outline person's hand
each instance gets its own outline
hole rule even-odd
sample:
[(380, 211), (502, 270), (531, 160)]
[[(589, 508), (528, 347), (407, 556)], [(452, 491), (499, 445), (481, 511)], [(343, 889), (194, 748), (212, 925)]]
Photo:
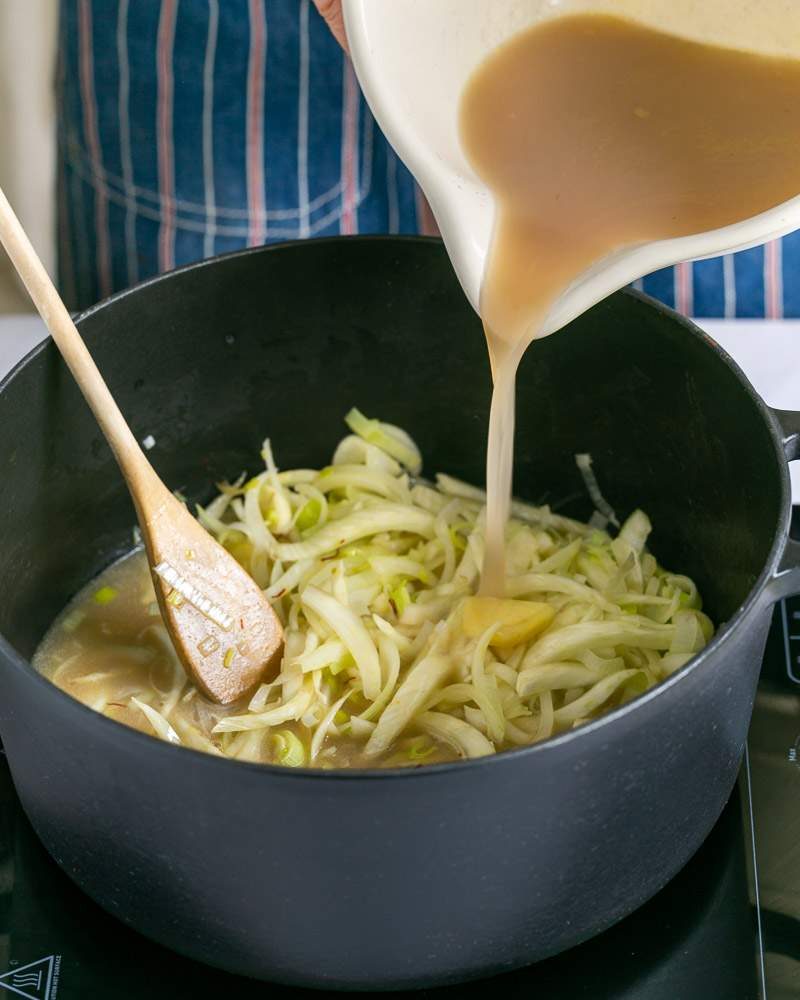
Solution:
[(343, 17), (342, 6), (342, 0), (313, 0), (317, 9), (326, 22), (332, 33), (343, 49), (347, 52), (348, 48)]

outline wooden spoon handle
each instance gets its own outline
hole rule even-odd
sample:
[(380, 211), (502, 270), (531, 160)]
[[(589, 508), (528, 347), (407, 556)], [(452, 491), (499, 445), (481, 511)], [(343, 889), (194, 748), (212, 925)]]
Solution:
[(145, 479), (156, 478), (118, 407), (40, 259), (10, 205), (4, 193), (0, 187), (0, 240), (26, 287), (33, 301), (97, 420), (116, 457), (122, 471), (128, 481)]
[(117, 459), (134, 502), (161, 612), (175, 650), (186, 670), (207, 696), (223, 704), (233, 703), (254, 689), (267, 669), (278, 671), (283, 643), (282, 626), (260, 587), (219, 543), (215, 541), (168, 490), (153, 470), (125, 421), (59, 295), (0, 188), (0, 238), (96, 418)]

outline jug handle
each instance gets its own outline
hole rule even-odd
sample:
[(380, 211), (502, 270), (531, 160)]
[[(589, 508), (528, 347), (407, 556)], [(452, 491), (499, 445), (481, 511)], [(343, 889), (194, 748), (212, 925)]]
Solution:
[[(800, 593), (800, 541), (788, 536), (784, 549), (772, 579), (767, 586), (766, 594), (773, 603), (784, 598)], [(800, 411), (774, 409), (770, 410), (778, 426), (787, 462), (791, 462), (800, 458)]]

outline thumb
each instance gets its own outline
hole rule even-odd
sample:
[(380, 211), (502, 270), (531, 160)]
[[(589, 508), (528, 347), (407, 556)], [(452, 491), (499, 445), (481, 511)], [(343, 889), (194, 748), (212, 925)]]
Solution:
[(332, 33), (343, 49), (347, 52), (348, 48), (343, 16), (342, 5), (342, 0), (313, 0), (318, 11), (324, 19)]

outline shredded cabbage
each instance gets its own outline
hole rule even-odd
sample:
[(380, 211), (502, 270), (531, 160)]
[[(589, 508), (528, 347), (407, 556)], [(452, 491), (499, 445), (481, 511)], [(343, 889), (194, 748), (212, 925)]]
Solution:
[[(285, 646), (278, 676), (258, 688), (247, 703), (224, 707), (205, 701), (178, 668), (167, 672), (168, 680), (133, 692), (130, 702), (162, 738), (228, 756), (292, 766), (389, 765), (415, 766), (460, 757), (476, 757), (549, 738), (614, 709), (682, 668), (710, 639), (714, 631), (692, 579), (663, 571), (646, 547), (652, 524), (642, 511), (634, 511), (615, 534), (616, 515), (601, 495), (588, 455), (576, 457), (599, 517), (588, 524), (515, 500), (507, 533), (507, 593), (490, 599), (475, 597), (484, 548), (485, 493), (473, 486), (441, 473), (433, 484), (416, 479), (423, 465), (418, 447), (403, 430), (352, 410), (345, 419), (352, 432), (337, 447), (329, 467), (278, 471), (269, 440), (263, 444), (264, 470), (248, 480), (220, 484), (220, 494), (198, 514), (202, 523), (258, 581), (285, 626)], [(74, 610), (64, 618), (64, 632), (80, 629), (81, 617)], [(103, 675), (95, 672), (85, 686), (96, 700)], [(108, 587), (94, 587), (95, 605), (116, 596)], [(62, 667), (73, 681), (79, 664)]]
[(422, 467), (421, 455), (415, 443), (405, 431), (396, 426), (367, 418), (354, 407), (345, 417), (345, 421), (353, 432), (366, 441), (373, 444), (398, 461), (414, 474), (419, 474)]
[(180, 745), (181, 741), (178, 735), (161, 712), (158, 711), (151, 706), (134, 697), (131, 697), (131, 704), (140, 710), (147, 718), (157, 735), (170, 742)]
[[(302, 652), (292, 660), (303, 675), (315, 677), (314, 687), (273, 693), (251, 716), (222, 718), (217, 727), (272, 726), (313, 715), (311, 759), (324, 756), (324, 747), (350, 740), (364, 762), (387, 760), (404, 737), (425, 732), (439, 750), (423, 759), (441, 759), (443, 746), (459, 756), (473, 756), (543, 739), (598, 715), (670, 675), (706, 644), (713, 631), (691, 579), (664, 572), (645, 548), (652, 524), (642, 511), (633, 511), (614, 537), (602, 528), (618, 523), (614, 512), (601, 495), (588, 455), (575, 457), (600, 518), (588, 525), (516, 500), (507, 534), (508, 576), (506, 597), (476, 612), (470, 604), (470, 628), (462, 627), (461, 616), (476, 587), (483, 555), (484, 492), (445, 474), (436, 475), (436, 486), (408, 478), (421, 470), (421, 456), (414, 442), (401, 430), (352, 410), (345, 420), (353, 433), (338, 445), (331, 465), (312, 475), (307, 469), (293, 486), (293, 476), (268, 464), (266, 485), (282, 492), (259, 497), (264, 529), (250, 525), (249, 542), (280, 570), (265, 591), (288, 626), (287, 649), (296, 631)], [(548, 610), (536, 628), (522, 629), (514, 646), (492, 640), (527, 608)], [(226, 523), (234, 513), (217, 499), (212, 506), (216, 522)], [(402, 753), (410, 763), (422, 759), (408, 749)], [(291, 521), (293, 526), (282, 534), (273, 526)], [(219, 525), (207, 518), (208, 528), (219, 535)], [(490, 624), (476, 636), (475, 621)]]
[(609, 523), (617, 527), (620, 525), (612, 506), (605, 500), (592, 467), (592, 456), (584, 453), (575, 455), (576, 464), (582, 476), (585, 485), (599, 517), (594, 520), (602, 527)]

